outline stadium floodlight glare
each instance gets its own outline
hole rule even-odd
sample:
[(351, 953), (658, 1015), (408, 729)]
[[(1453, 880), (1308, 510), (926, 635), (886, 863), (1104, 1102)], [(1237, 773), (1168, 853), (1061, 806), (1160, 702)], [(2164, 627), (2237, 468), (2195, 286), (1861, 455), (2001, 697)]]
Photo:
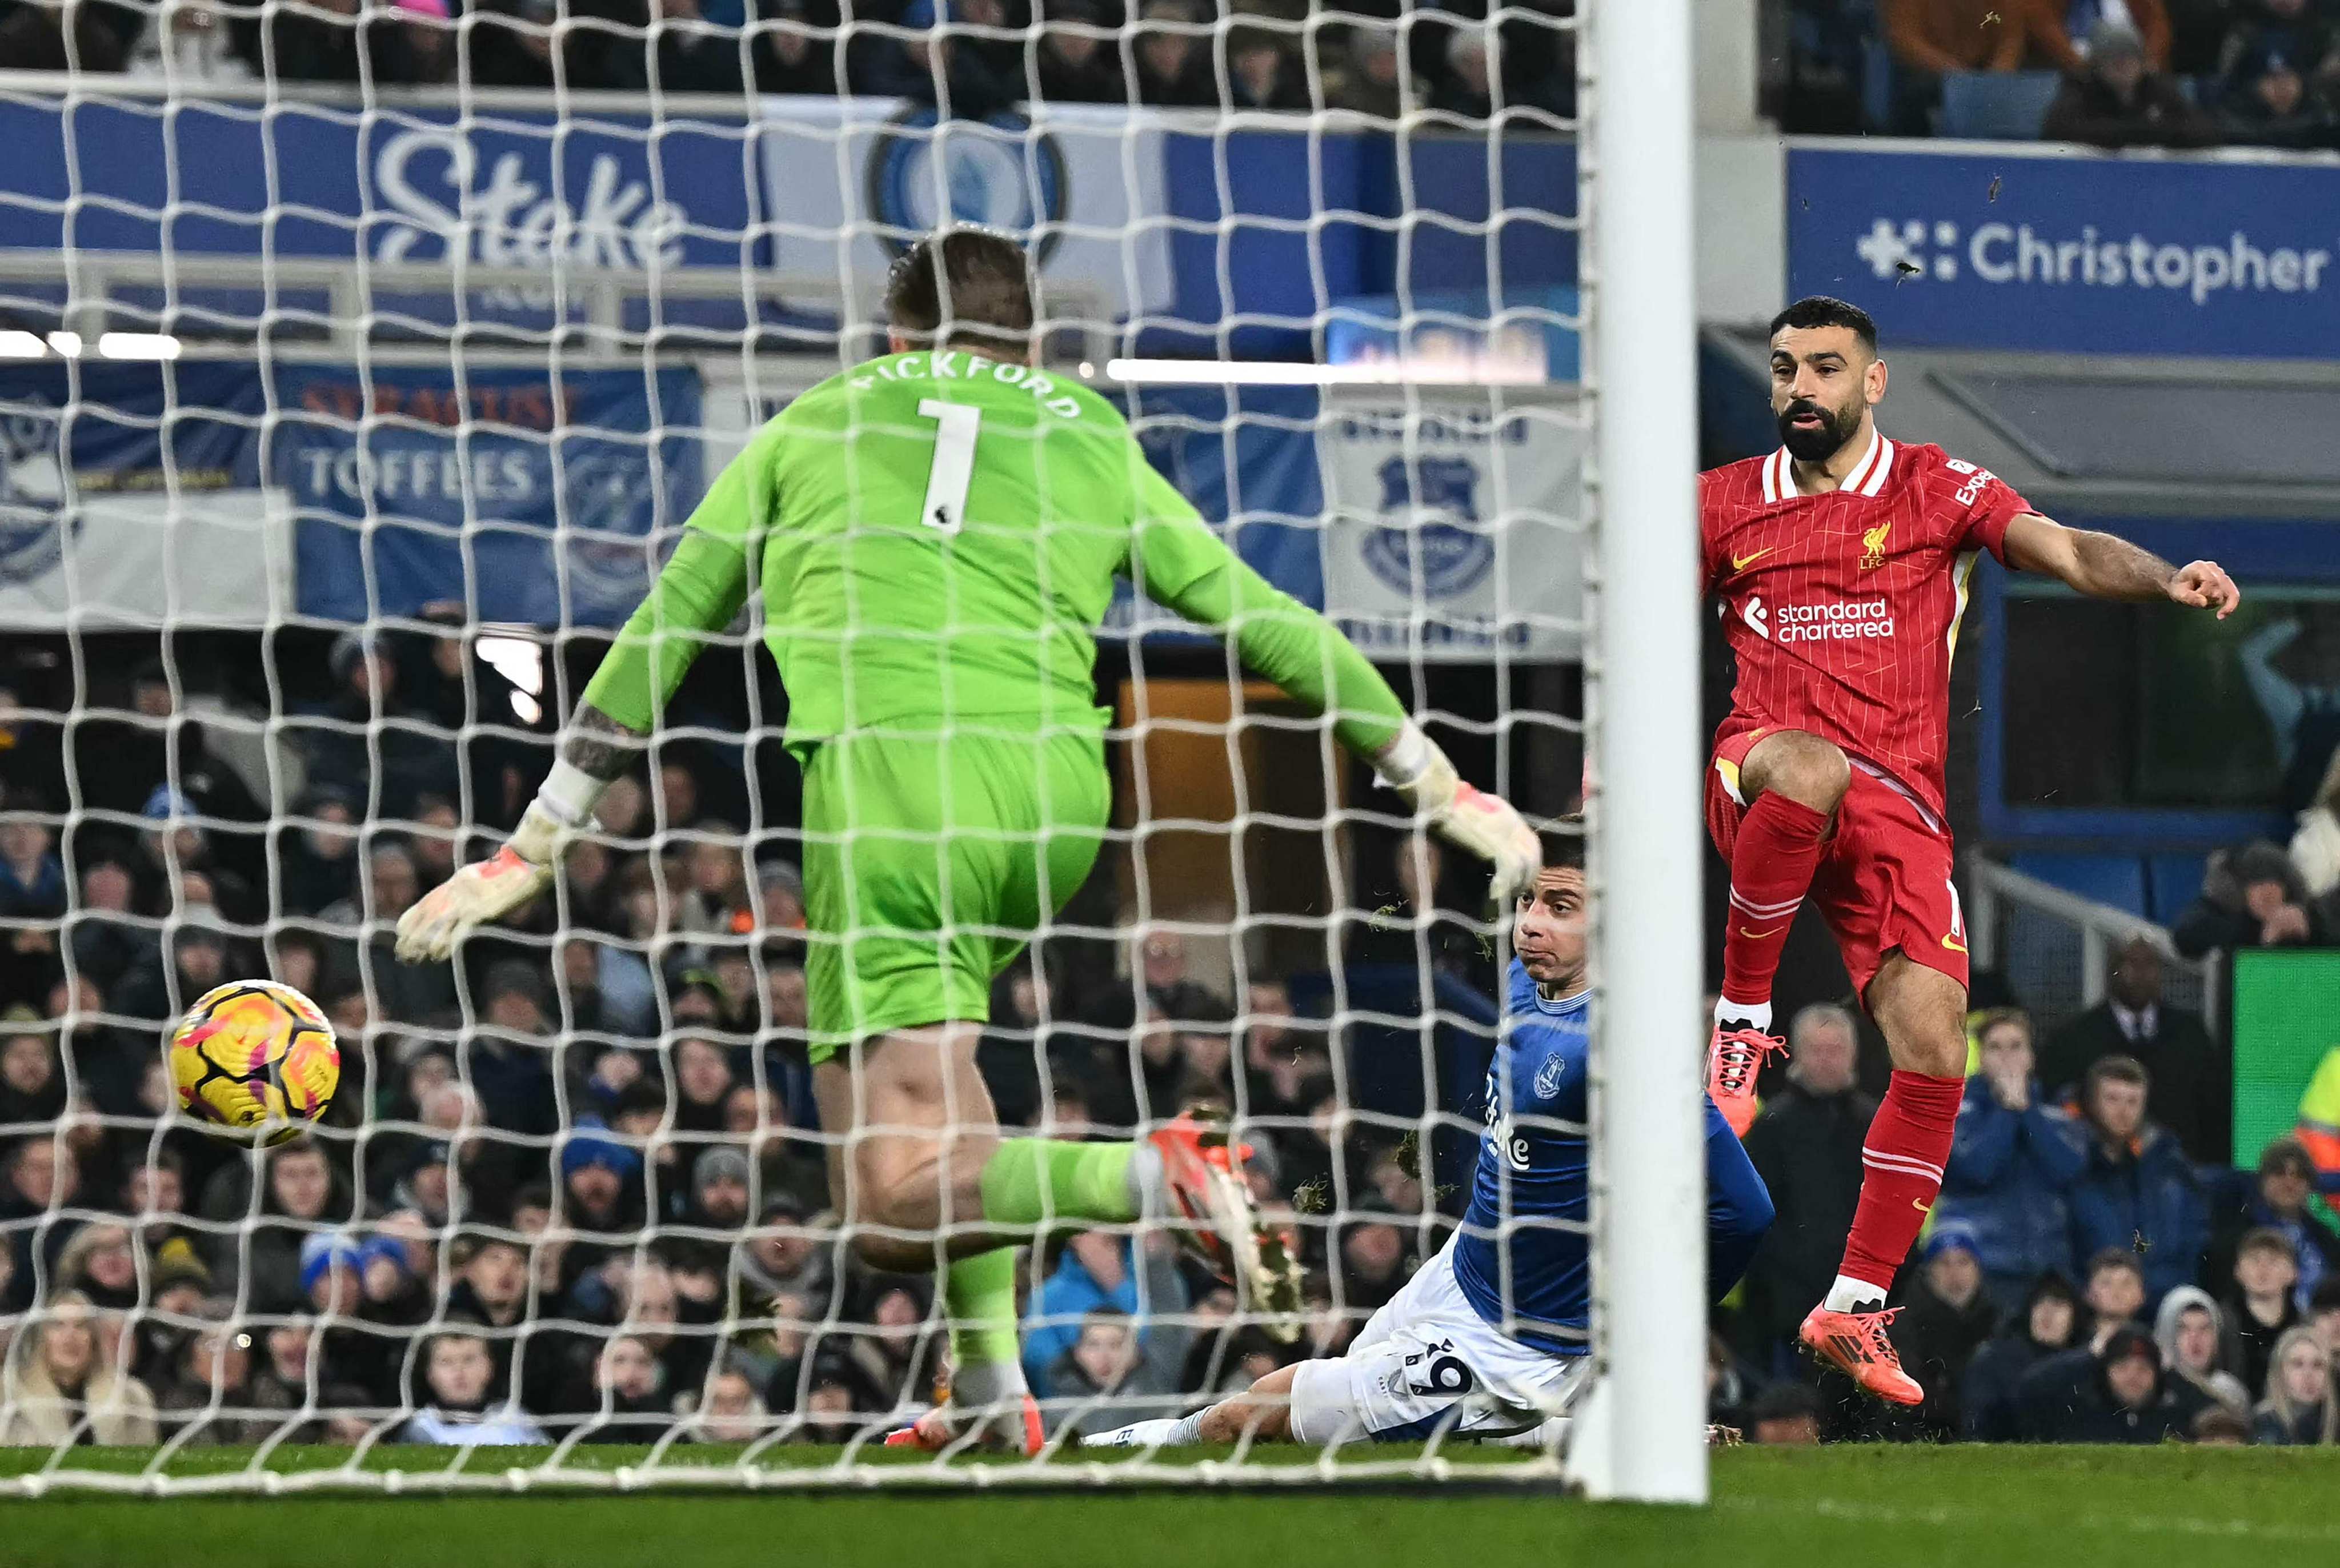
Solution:
[(116, 332), (102, 333), (97, 341), (100, 357), (116, 360), (167, 361), (179, 359), (182, 351), (181, 340), (169, 334)]
[[(371, 1095), (339, 1108), (313, 1134), (357, 1186), (444, 1136), (451, 1178), (466, 1150), (506, 1155), (562, 1193), (567, 1152), (599, 1112), (562, 1065), (602, 1047), (672, 1096), (687, 1027), (672, 1004), (719, 969), (744, 1031), (734, 1056), (752, 1074), (753, 1132), (773, 1143), (800, 1136), (773, 1107), (784, 1072), (801, 1089), (806, 1035), (776, 1020), (803, 922), (781, 931), (757, 925), (808, 845), (887, 836), (856, 827), (807, 831), (759, 600), (712, 635), (692, 675), (720, 697), (674, 708), (652, 739), (637, 825), (597, 838), (607, 884), (558, 877), (541, 903), (447, 971), (445, 988), (411, 1017), (387, 1015), (392, 967), (371, 858), (382, 844), (487, 853), (547, 764), (548, 728), (575, 710), (580, 680), (669, 557), (720, 466), (791, 398), (834, 375), (875, 337), (879, 158), (931, 157), (930, 210), (1058, 154), (1044, 129), (1016, 131), (1002, 117), (960, 170), (890, 121), (874, 153), (853, 121), (800, 103), (798, 138), (828, 143), (788, 173), (823, 183), (830, 215), (768, 225), (816, 260), (786, 276), (819, 305), (839, 304), (836, 350), (777, 333), (752, 304), (743, 326), (706, 309), (772, 286), (761, 263), (682, 255), (709, 224), (659, 196), (660, 148), (709, 136), (688, 100), (647, 96), (614, 114), (597, 97), (499, 98), (475, 134), (468, 94), (379, 103), (372, 84), (218, 88), (224, 110), (195, 95), (212, 87), (191, 77), (124, 87), (116, 78), (72, 74), (58, 108), (68, 138), (102, 116), (75, 106), (135, 96), (142, 119), (294, 120), (313, 109), (386, 127), (358, 138), (358, 186), (395, 197), (397, 222), (358, 223), (361, 263), (292, 252), (291, 235), (330, 229), (303, 183), (255, 174), (254, 198), (289, 197), (254, 224), (256, 250), (182, 254), (174, 218), (197, 206), (172, 167), (144, 211), (89, 180), (87, 156), (69, 159), (63, 233), (152, 231), (154, 254), (112, 259), (143, 293), (83, 295), (103, 271), (71, 246), (0, 345), (12, 383), (55, 385), (0, 410), (26, 461), (13, 502), (63, 519), (71, 497), (102, 492), (59, 575), (66, 601), (45, 621), (85, 696), (71, 717), (132, 726), (216, 725), (268, 819), (189, 825), (251, 834), (254, 895), (240, 943), (275, 960), (290, 934), (353, 958), (346, 1058), (446, 1054), (464, 1075), (534, 1047), (484, 1013), (485, 975), (526, 957), (552, 1034), (544, 1127), (497, 1126), (481, 1095), (446, 1120), (392, 1120)], [(1701, 1164), (1697, 1047), (1703, 1037), (1689, 0), (1587, 0), (1568, 16), (1505, 11), (1500, 37), (1522, 25), (1577, 30), (1580, 91), (1574, 214), (1525, 207), (1502, 137), (1545, 137), (1562, 154), (1553, 116), (1521, 107), (1498, 132), (1431, 116), (1373, 131), (1363, 116), (1083, 110), (1124, 164), (1142, 139), (1177, 135), (1211, 144), (1222, 187), (1254, 135), (1287, 134), (1319, 159), (1325, 136), (1382, 136), (1411, 193), (1415, 138), (1488, 154), (1482, 218), (1433, 213), (1447, 254), (1485, 257), (1484, 303), (1458, 312), (1451, 268), (1415, 286), (1412, 212), (1390, 233), (1400, 271), (1386, 357), (1338, 364), (1225, 358), (1239, 352), (1226, 333), (1261, 323), (1171, 321), (1162, 299), (1083, 303), (1063, 315), (1066, 295), (1167, 268), (1166, 211), (1085, 224), (1076, 214), (1038, 246), (1048, 318), (1080, 332), (1078, 352), (1039, 371), (996, 363), (997, 382), (1112, 399), (1148, 456), (1249, 551), (1251, 523), (1287, 538), (1324, 603), (1472, 780), (1538, 818), (1572, 806), (1581, 779), (1599, 783), (1588, 803), (1594, 986), (1591, 1392), (1540, 1443), (1477, 1456), (1472, 1479), (1573, 1486), (1602, 1497), (1701, 1502), (1706, 1497)], [(1401, 1168), (1412, 1146), (1420, 1211), (1396, 1216), (1428, 1256), (1455, 1227), (1429, 1162), (1483, 1132), (1457, 1062), (1484, 1060), (1496, 1026), (1449, 1006), (1439, 942), (1478, 916), (1457, 908), (1390, 915), (1419, 827), (1333, 740), (1331, 723), (1261, 701), (1232, 658), (1223, 660), (1168, 610), (1125, 594), (1106, 616), (1112, 744), (1130, 810), (1106, 830), (1101, 910), (1089, 898), (1042, 925), (1033, 947), (1068, 957), (1061, 967), (1144, 978), (1150, 937), (1175, 932), (1225, 995), (1213, 1038), (1245, 1039), (1260, 1021), (1253, 982), (1302, 974), (1323, 997), (1324, 1054), (1337, 1123)], [(355, 1453), (292, 1447), (318, 1428), (326, 1381), (312, 1375), (305, 1408), (211, 1411), (268, 1436), (249, 1464), (195, 1462), (192, 1425), (132, 1474), (92, 1466), (87, 1446), (58, 1444), (44, 1464), (0, 1479), (0, 1496), (73, 1485), (127, 1493), (1438, 1483), (1462, 1472), (1443, 1454), (1444, 1431), (1418, 1446), (1250, 1444), (1205, 1464), (1166, 1452), (1059, 1464), (873, 1464), (881, 1425), (927, 1397), (928, 1377), (877, 1392), (855, 1442), (838, 1453), (808, 1395), (821, 1363), (811, 1348), (863, 1344), (852, 1290), (750, 1293), (720, 1270), (746, 1256), (739, 1234), (660, 1218), (607, 1244), (605, 1269), (639, 1285), (669, 1247), (727, 1280), (715, 1320), (671, 1310), (649, 1326), (716, 1364), (757, 1335), (775, 1365), (793, 1356), (804, 1380), (749, 1424), (741, 1444), (684, 1440), (679, 1424), (645, 1455), (599, 1446), (611, 1406), (578, 1414), (580, 1435), (510, 1463), (383, 1467), (374, 1455), (420, 1415), (430, 1335), (446, 1327), (456, 1245), (481, 1229), (419, 1220), (437, 1249), (430, 1318), (363, 1334), (389, 1341), (388, 1404), (364, 1411), (369, 1435)], [(1548, 382), (1540, 344), (1505, 346), (1506, 260), (1533, 244), (1580, 241), (1582, 386)], [(492, 1335), (500, 1359), (576, 1353), (597, 1398), (612, 1399), (587, 1340), (614, 1341), (634, 1321), (616, 1285), (568, 1315), (576, 1300), (531, 1265), (521, 1286), (531, 1322)], [(167, 1217), (227, 1255), (233, 1313), (263, 1338), (291, 1314), (253, 1307), (254, 1255), (282, 1245), (287, 1222), (253, 1181), (247, 1208)], [(1360, 226), (1337, 188), (1304, 215), (1217, 220), (1218, 268), (1265, 233), (1321, 289)], [(326, 800), (352, 803), (360, 890), (296, 908), (284, 891), (276, 848), (330, 825), (308, 815)], [(1145, 1311), (1209, 1343), (1214, 1386), (1263, 1334), (1292, 1324), (1244, 1301)], [(114, 695), (145, 683), (80, 676), (120, 650), (87, 634), (153, 630), (171, 700), (185, 709), (165, 721)], [(690, 1167), (689, 1139), (729, 1136), (733, 1099), (719, 1126), (678, 1135), (675, 1112), (651, 1131), (596, 1130), (599, 1158), (630, 1152), (647, 1183)], [(708, 812), (670, 819), (663, 761), (729, 759), (727, 783), (742, 783), (733, 829)], [(1051, 1045), (1070, 1041), (1142, 1084), (1153, 1071), (1137, 1036), (1070, 1027), (1046, 1013), (1024, 1033), (1045, 1087)], [(1339, 1239), (1359, 1219), (1361, 1196), (1335, 1178), (1328, 1213), (1301, 1213), (1290, 1224), (1335, 1255), (1332, 1295), (1311, 1309), (1366, 1316), (1344, 1293)], [(1366, 992), (1352, 937), (1370, 928), (1423, 978), (1414, 991)], [(1239, 1067), (1228, 1087), (1244, 1137), (1312, 1136), (1314, 1115), (1266, 1116)], [(638, 984), (646, 1023), (622, 1035), (576, 988)], [(1337, 353), (1325, 337), (1364, 307), (1320, 291), (1314, 313), (1276, 324)], [(135, 485), (84, 471), (84, 453), (151, 442), (155, 459)], [(70, 748), (53, 824), (70, 846), (94, 797)], [(429, 654), (396, 666), (431, 690), (394, 710), (372, 682), (371, 657)], [(800, 1216), (841, 1281), (852, 1253), (835, 1214)], [(1392, 1112), (1351, 1080), (1370, 1037), (1380, 1085), (1420, 1082)], [(563, 180), (613, 213), (638, 212), (622, 234), (560, 201)], [(187, 650), (230, 647), (249, 680), (213, 681)], [(158, 539), (150, 583), (97, 569)], [(51, 1229), (99, 1216), (74, 1208), (67, 1183), (38, 1223)], [(501, 256), (543, 242), (542, 292)], [(752, 910), (702, 900), (697, 878), (736, 885)], [(70, 1079), (84, 1015), (69, 1012), (55, 1035)], [(1272, 481), (1246, 469), (1254, 447), (1287, 441)], [(1157, 342), (1214, 344), (1203, 360), (1140, 354)], [(1052, 1255), (1053, 1228), (1034, 1228), (1019, 1267)], [(533, 133), (553, 150), (543, 169), (523, 169)], [(174, 814), (202, 815), (175, 788), (157, 797)], [(232, 691), (240, 708), (187, 702), (189, 695)], [(135, 388), (126, 413), (106, 407), (113, 388)], [(1566, 710), (1581, 660), (1585, 711)], [(1182, 1415), (1194, 1401), (1172, 1394), (1154, 1413)], [(1306, 24), (1244, 18), (1313, 39)], [(69, 978), (83, 944), (58, 945)]]
[(1295, 362), (1115, 358), (1106, 362), (1105, 376), (1109, 381), (1157, 385), (1366, 387), (1535, 384), (1545, 380), (1542, 368), (1521, 365), (1481, 365), (1432, 358), (1338, 364)]

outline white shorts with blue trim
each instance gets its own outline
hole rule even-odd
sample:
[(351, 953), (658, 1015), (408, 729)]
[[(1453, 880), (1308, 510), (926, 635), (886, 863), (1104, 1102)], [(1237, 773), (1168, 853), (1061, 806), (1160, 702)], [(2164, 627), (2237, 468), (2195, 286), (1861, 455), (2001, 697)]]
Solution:
[(1418, 1441), (1436, 1435), (1492, 1439), (1532, 1431), (1549, 1417), (1565, 1415), (1591, 1381), (1591, 1357), (1556, 1355), (1508, 1336), (1486, 1322), (1466, 1299), (1453, 1272), (1452, 1240), (1374, 1315), (1344, 1356), (1299, 1365), (1291, 1393), (1291, 1437), (1316, 1446), (1364, 1438), (1383, 1442)]

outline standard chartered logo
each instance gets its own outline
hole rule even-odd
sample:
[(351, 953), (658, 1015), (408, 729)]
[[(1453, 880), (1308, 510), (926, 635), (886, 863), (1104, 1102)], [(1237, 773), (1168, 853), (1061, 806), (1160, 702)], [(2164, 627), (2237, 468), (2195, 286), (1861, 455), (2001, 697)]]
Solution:
[(1882, 598), (1864, 600), (1826, 600), (1801, 604), (1769, 605), (1758, 595), (1742, 601), (1739, 613), (1749, 628), (1760, 637), (1784, 643), (1888, 638), (1894, 634), (1894, 623), (1889, 604)]
[(1964, 273), (1993, 285), (2159, 289), (2185, 294), (2197, 306), (2226, 292), (2312, 293), (2321, 292), (2334, 258), (2331, 250), (2260, 245), (2238, 230), (2225, 243), (2168, 243), (2141, 233), (2108, 234), (2087, 223), (2070, 233), (2042, 232), (2027, 223), (1988, 223), (1964, 233), (1954, 222), (1892, 219), (1879, 215), (1854, 247), (1878, 279), (1956, 281)]
[(1770, 610), (1770, 637), (1781, 643), (1889, 638), (1894, 634), (1894, 624), (1889, 605), (1882, 598), (1865, 600), (1827, 600), (1803, 604), (1774, 605)]

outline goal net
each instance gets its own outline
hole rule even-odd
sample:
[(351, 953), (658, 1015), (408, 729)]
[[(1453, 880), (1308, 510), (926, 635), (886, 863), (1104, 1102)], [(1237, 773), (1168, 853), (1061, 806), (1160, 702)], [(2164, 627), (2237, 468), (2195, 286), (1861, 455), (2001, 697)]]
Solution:
[[(6, 1491), (1289, 1481), (1497, 1475), (1640, 1497), (1703, 1497), (1695, 1061), (1699, 1022), (1687, 5), (1559, 1), (1447, 9), (1008, 1), (264, 5), (19, 12), (62, 70), (0, 75), (0, 1126)], [(911, 238), (947, 220), (1015, 232), (1039, 263), (1044, 372), (1116, 402), (1154, 464), (1268, 581), (1335, 620), (1470, 778), (1540, 819), (1586, 809), (1595, 890), (1591, 1390), (1534, 1444), (1482, 1448), (1433, 1421), (1405, 1444), (1244, 1443), (1231, 1455), (1082, 1450), (1083, 1434), (1198, 1407), (1297, 1359), (1338, 1355), (1455, 1230), (1477, 1152), (1508, 947), (1480, 869), (1439, 849), (1313, 717), (1168, 610), (1124, 591), (1097, 642), (1112, 814), (1095, 870), (995, 983), (977, 1062), (998, 1126), (1063, 1139), (1124, 1139), (1195, 1103), (1221, 1109), (1306, 1268), (1305, 1310), (1278, 1318), (1193, 1265), (1158, 1224), (1038, 1228), (1017, 1256), (1023, 1356), (1049, 1442), (1036, 1460), (887, 1449), (947, 1377), (948, 1307), (932, 1275), (873, 1267), (839, 1211), (808, 1051), (805, 790), (756, 598), (706, 649), (544, 898), (436, 965), (395, 960), (398, 915), (514, 829), (582, 688), (710, 485), (763, 422), (837, 371), (883, 352), (886, 268)], [(312, 1133), (261, 1151), (208, 1136), (174, 1098), (160, 1043), (197, 994), (235, 978), (276, 978), (314, 997), (339, 1032), (341, 1088)]]

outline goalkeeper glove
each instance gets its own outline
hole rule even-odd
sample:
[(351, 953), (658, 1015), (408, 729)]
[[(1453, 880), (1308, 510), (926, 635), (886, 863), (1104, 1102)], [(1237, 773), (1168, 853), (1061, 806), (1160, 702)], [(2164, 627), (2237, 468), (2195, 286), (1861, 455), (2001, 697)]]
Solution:
[(1532, 884), (1542, 864), (1542, 852), (1536, 835), (1509, 803), (1461, 779), (1449, 758), (1410, 719), (1373, 760), (1380, 776), (1442, 839), (1491, 865), (1491, 898), (1500, 909), (1508, 907), (1522, 889)]
[(540, 799), (531, 803), (513, 838), (486, 861), (464, 867), (407, 909), (396, 925), (396, 957), (409, 963), (447, 958), (477, 925), (498, 919), (526, 904), (550, 884), (558, 838), (565, 827)]
[(564, 758), (555, 762), (510, 842), (483, 863), (464, 868), (407, 910), (397, 925), (396, 954), (408, 963), (446, 958), (476, 925), (502, 918), (537, 896), (550, 881), (561, 835), (587, 823), (608, 782), (583, 771)]

